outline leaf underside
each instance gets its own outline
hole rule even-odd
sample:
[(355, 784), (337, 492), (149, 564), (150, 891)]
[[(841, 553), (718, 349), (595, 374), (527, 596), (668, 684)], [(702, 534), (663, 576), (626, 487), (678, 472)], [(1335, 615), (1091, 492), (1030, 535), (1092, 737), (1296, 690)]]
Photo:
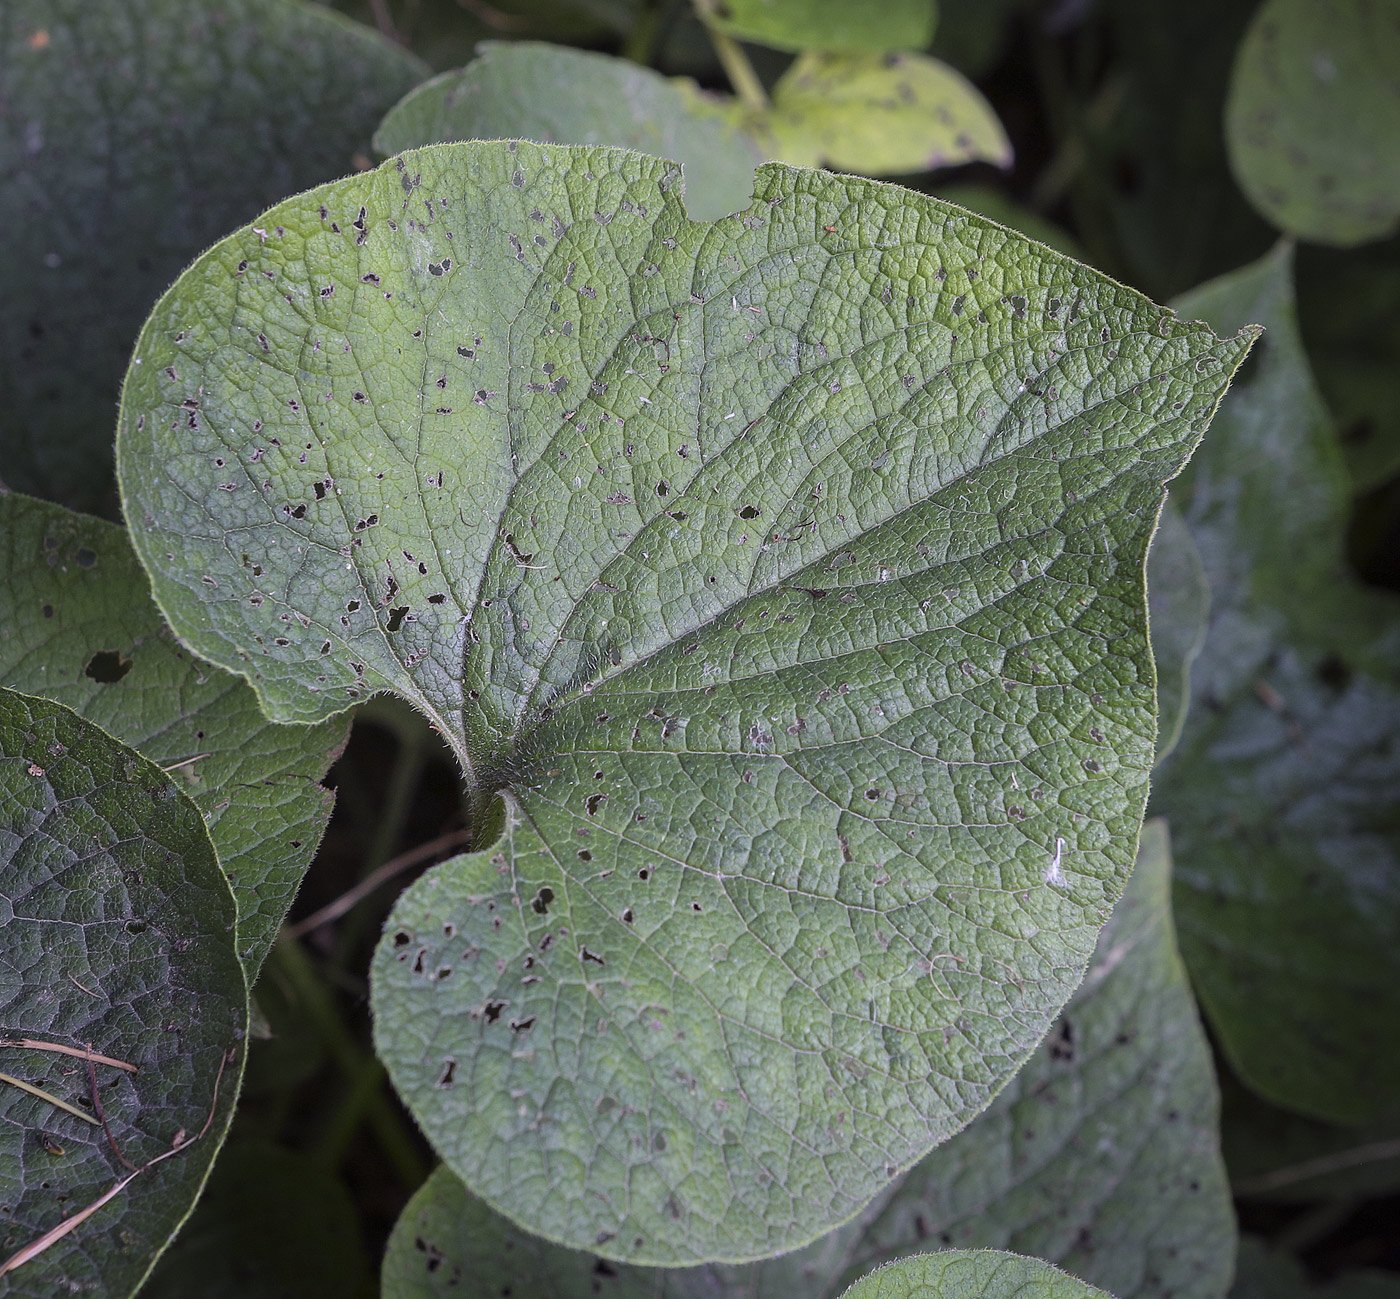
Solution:
[(381, 689), (412, 700), (450, 740), (498, 844), (434, 869), (398, 905), (372, 971), (378, 1050), (442, 1156), (490, 1203), (544, 1236), (635, 1262), (742, 1261), (803, 1243), (854, 1214), (890, 1180), (985, 1106), (1040, 1038), (1076, 983), (1132, 862), (1154, 744), (1153, 675), (1145, 628), (1143, 557), (1167, 481), (1198, 439), (1253, 335), (1222, 342), (1083, 267), (961, 211), (891, 186), (782, 167), (760, 169), (753, 208), (709, 226), (685, 219), (674, 164), (613, 150), (477, 142), (426, 149), (288, 202), (210, 251), (161, 301), (141, 337), (125, 389), (117, 460), (134, 542), (171, 624), (202, 654), (249, 677), (272, 717), (311, 722)]
[[(192, 1207), (231, 1118), (242, 1064), (248, 1012), (246, 983), (235, 952), (235, 906), (198, 810), (158, 768), (59, 704), (0, 689), (0, 1040), (0, 1068), (90, 1116), (88, 1122), (28, 1092), (0, 1082), (0, 1265), (93, 1202), (131, 1172), (113, 1151), (113, 1141), (130, 1164), (141, 1166), (209, 1125), (205, 1137), (143, 1173), (81, 1226), (6, 1276), (4, 1293), (17, 1299), (48, 1299), (59, 1293), (131, 1295)], [(91, 1076), (80, 1054), (84, 1049), (136, 1066), (136, 1073), (98, 1061)], [(28, 1040), (68, 1047), (68, 1055), (9, 1043)], [(104, 1133), (92, 1091), (94, 1078), (111, 1138)]]

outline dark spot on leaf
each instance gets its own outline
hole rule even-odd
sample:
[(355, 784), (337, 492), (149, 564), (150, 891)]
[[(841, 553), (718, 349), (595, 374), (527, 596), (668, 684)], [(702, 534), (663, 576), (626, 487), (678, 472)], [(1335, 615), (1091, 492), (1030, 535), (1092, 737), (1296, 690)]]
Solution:
[(387, 626), (388, 633), (395, 633), (399, 631), (405, 618), (409, 612), (410, 606), (399, 606), (390, 610)]
[(86, 547), (80, 547), (77, 551), (75, 557), (77, 563), (81, 568), (90, 569), (96, 566), (97, 560), (97, 556), (94, 551)]
[(547, 914), (549, 905), (554, 899), (554, 894), (550, 886), (542, 886), (531, 904), (533, 910), (540, 915)]
[(486, 1003), (484, 1007), (484, 1012), (485, 1018), (488, 1023), (494, 1023), (498, 1020), (500, 1015), (506, 1004), (504, 1000), (493, 1000)]
[(590, 816), (595, 816), (600, 806), (606, 801), (608, 796), (602, 793), (597, 793), (588, 797), (585, 801), (587, 811)]

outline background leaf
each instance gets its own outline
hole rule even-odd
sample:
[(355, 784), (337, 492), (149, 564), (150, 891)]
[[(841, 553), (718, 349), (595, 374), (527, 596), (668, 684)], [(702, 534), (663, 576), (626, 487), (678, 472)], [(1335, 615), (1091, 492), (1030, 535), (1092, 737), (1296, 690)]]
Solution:
[(846, 1299), (1090, 1299), (1105, 1293), (1077, 1281), (1046, 1262), (991, 1250), (981, 1251), (948, 1251), (921, 1255), (894, 1263), (854, 1284), (846, 1293)]
[(1400, 825), (1394, 795), (1400, 776), (1400, 696), (1395, 683), (1397, 609), (1393, 598), (1361, 589), (1348, 574), (1341, 545), (1349, 492), (1345, 472), (1300, 346), (1293, 311), (1289, 249), (1284, 244), (1262, 261), (1200, 289), (1177, 306), (1222, 328), (1258, 319), (1270, 329), (1262, 352), (1225, 401), (1210, 438), (1173, 494), (1197, 542), (1213, 590), (1210, 630), (1193, 672), (1194, 703), (1177, 749), (1158, 774), (1153, 806), (1171, 818), (1179, 862), (1176, 902), (1184, 956), (1202, 1004), (1238, 1077), (1279, 1105), (1334, 1122), (1357, 1124), (1393, 1106), (1400, 1079), (1400, 886)]
[(313, 1299), (351, 1299), (363, 1291), (371, 1277), (353, 1204), (343, 1183), (311, 1157), (261, 1143), (241, 1145), (234, 1143), (226, 1150), (192, 1219), (142, 1291), (144, 1299)]
[[(59, 704), (0, 689), (0, 1007), (0, 1039), (44, 1041), (94, 1051), (138, 1067), (134, 1073), (103, 1064), (93, 1066), (111, 1137), (129, 1162), (138, 1166), (169, 1150), (180, 1132), (192, 1138), (211, 1120), (207, 1136), (146, 1171), (88, 1221), (6, 1278), (5, 1295), (41, 1299), (76, 1291), (104, 1296), (131, 1295), (193, 1205), (231, 1117), (244, 1050), (248, 1015), (246, 983), (235, 953), (235, 905), (197, 809), (158, 768)], [(13, 1086), (0, 1082), (0, 1264), (90, 1203), (128, 1174), (98, 1123), (83, 1120)], [(98, 1113), (85, 1064), (72, 1056), (0, 1043), (3, 1072), (22, 1077), (90, 1115)]]
[(1132, 863), (1155, 731), (1141, 569), (1163, 489), (1197, 438), (1252, 336), (1221, 342), (1083, 267), (957, 210), (888, 186), (775, 167), (760, 169), (754, 208), (713, 226), (687, 222), (674, 196), (675, 165), (616, 151), (485, 143), (428, 148), (283, 206), (214, 249), (167, 295), (144, 331), (126, 388), (119, 466), (136, 545), (177, 628), (202, 652), (249, 675), (273, 715), (306, 720), (388, 687), (420, 706), (454, 746), (481, 810), (478, 842), (500, 844), (435, 868), (400, 901), (373, 969), (377, 1050), (434, 1145), (488, 1200), (546, 1236), (638, 1261), (742, 1260), (814, 1239), (982, 1108), (1038, 1041), (1073, 988)]
[(7, 687), (58, 700), (163, 768), (199, 808), (239, 904), (239, 956), (252, 984), (325, 830), (334, 796), (318, 782), (345, 743), (348, 727), (343, 719), (303, 729), (270, 725), (244, 682), (195, 658), (178, 643), (150, 599), (149, 584), (122, 529), (21, 495), (0, 496), (0, 679)]
[(417, 88), (391, 110), (375, 135), (375, 147), (384, 155), (427, 144), (476, 139), (525, 138), (544, 143), (619, 146), (678, 160), (684, 167), (686, 209), (695, 219), (711, 219), (737, 210), (749, 203), (759, 153), (747, 137), (712, 114), (695, 113), (682, 93), (663, 76), (623, 59), (541, 43), (485, 44), (468, 67), (441, 75)]
[(1305, 239), (1346, 246), (1384, 237), (1400, 224), (1400, 76), (1400, 13), (1394, 5), (1366, 0), (1265, 0), (1255, 15), (1241, 45), (1232, 76), (1225, 121), (1232, 168), (1244, 192), (1259, 211), (1281, 230)]
[(1229, 1290), (1235, 1235), (1217, 1136), (1218, 1106), (1209, 1051), (1174, 943), (1169, 912), (1170, 867), (1165, 824), (1151, 822), (1128, 888), (1101, 934), (1087, 977), (1044, 1042), (990, 1108), (851, 1223), (803, 1250), (745, 1268), (704, 1267), (661, 1273), (627, 1266), (601, 1267), (595, 1258), (529, 1237), (469, 1194), (450, 1170), (440, 1168), (410, 1202), (390, 1239), (382, 1272), (385, 1299), (426, 1299), (455, 1293), (467, 1277), (487, 1295), (509, 1287), (517, 1299), (578, 1299), (601, 1294), (618, 1299), (777, 1299), (799, 1293), (827, 1299), (863, 1272), (893, 1257), (928, 1247), (1008, 1247), (1042, 1256), (1123, 1299), (1169, 1294), (1185, 1299), (1219, 1299)]
[(1358, 1270), (1344, 1273), (1325, 1283), (1311, 1283), (1300, 1265), (1293, 1258), (1269, 1250), (1258, 1240), (1246, 1238), (1241, 1241), (1239, 1275), (1231, 1299), (1400, 1299), (1400, 1281), (1390, 1272)]
[(1159, 763), (1171, 752), (1180, 736), (1190, 704), (1190, 671), (1206, 637), (1211, 594), (1200, 553), (1178, 509), (1169, 501), (1163, 512), (1148, 558), (1147, 576), (1153, 653), (1157, 669), (1158, 730), (1157, 757)]
[(368, 30), (291, 0), (9, 0), (0, 13), (0, 66), (5, 67), (4, 108), (0, 113), (0, 224), (8, 231), (0, 267), (0, 442), (0, 478), (11, 486), (88, 510), (112, 507), (110, 450), (119, 381), (140, 321), (180, 269), (214, 240), (284, 195), (355, 168), (380, 117), (427, 69)]
[(1012, 148), (993, 110), (975, 86), (949, 65), (920, 54), (878, 55), (830, 55), (810, 51), (799, 55), (772, 90), (772, 112), (758, 116), (739, 112), (737, 119), (748, 127), (773, 158), (811, 167), (825, 163), (835, 169), (879, 176), (918, 172), (982, 161), (1006, 168), (1011, 163)]
[(784, 50), (859, 54), (924, 49), (929, 43), (935, 30), (937, 10), (934, 0), (868, 0), (857, 7), (846, 0), (701, 0), (696, 4), (709, 24), (729, 35)]

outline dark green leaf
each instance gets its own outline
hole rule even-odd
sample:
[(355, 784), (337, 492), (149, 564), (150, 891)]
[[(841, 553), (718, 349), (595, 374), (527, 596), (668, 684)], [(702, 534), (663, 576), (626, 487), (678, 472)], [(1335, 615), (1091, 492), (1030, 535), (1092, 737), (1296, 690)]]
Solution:
[(1199, 546), (1212, 591), (1211, 627), (1193, 671), (1193, 703), (1176, 753), (1162, 766), (1153, 805), (1171, 819), (1179, 863), (1176, 900), (1183, 952), (1203, 1006), (1236, 1073), (1250, 1087), (1281, 1105), (1336, 1122), (1358, 1123), (1392, 1106), (1400, 1087), (1400, 814), (1394, 794), (1400, 779), (1400, 696), (1395, 680), (1400, 621), (1395, 600), (1362, 590), (1348, 575), (1342, 550), (1349, 484), (1300, 346), (1293, 310), (1289, 252), (1283, 245), (1264, 260), (1193, 293), (1178, 309), (1224, 328), (1245, 320), (1265, 322), (1269, 330), (1257, 359), (1232, 391), (1189, 476), (1173, 494)]
[(780, 167), (760, 169), (754, 208), (711, 226), (685, 220), (675, 165), (620, 151), (489, 143), (436, 146), (286, 204), (209, 252), (163, 300), (143, 333), (126, 386), (118, 464), (134, 539), (172, 624), (202, 653), (251, 677), (270, 715), (309, 722), (385, 688), (417, 704), (453, 746), (477, 802), (484, 850), (436, 867), (399, 904), (373, 969), (378, 1047), (401, 1093), (447, 1161), (492, 1203), (546, 1236), (636, 1261), (743, 1260), (806, 1242), (844, 1220), (985, 1105), (1039, 1040), (1075, 986), (1131, 866), (1154, 747), (1153, 675), (1145, 628), (1143, 561), (1164, 489), (1199, 436), (1253, 335), (1222, 342), (1083, 267), (967, 214), (893, 186)]
[(0, 115), (0, 225), (6, 232), (0, 276), (0, 480), (85, 510), (107, 504), (110, 493), (113, 410), (133, 338), (152, 303), (183, 266), (218, 237), (286, 194), (354, 169), (381, 114), (427, 70), (366, 30), (312, 6), (279, 0), (7, 0), (0, 12), (0, 65), (5, 71)]
[(306, 1155), (258, 1143), (240, 1144), (236, 1136), (223, 1154), (193, 1217), (142, 1291), (142, 1299), (342, 1299), (353, 1299), (369, 1279), (370, 1268), (360, 1239), (355, 1207), (342, 1181)]
[[(0, 689), (0, 1065), (1, 1069), (90, 1116), (86, 1120), (0, 1080), (0, 1268), (11, 1262), (3, 1293), (16, 1299), (45, 1299), (76, 1292), (111, 1297), (131, 1295), (192, 1207), (229, 1122), (242, 1065), (248, 1018), (246, 983), (235, 952), (235, 905), (198, 810), (160, 769), (59, 704)], [(17, 1268), (14, 1257), (128, 1178), (130, 1183), (87, 1220)], [(89, 1075), (84, 1049), (138, 1068), (136, 1073), (98, 1061)], [(70, 1049), (65, 1055), (16, 1042), (45, 1042)]]
[(830, 53), (869, 54), (924, 49), (933, 37), (937, 11), (935, 0), (868, 0), (858, 5), (846, 0), (696, 0), (696, 7), (715, 28), (731, 36), (790, 51), (816, 50)]
[(375, 136), (375, 147), (385, 155), (432, 143), (477, 139), (524, 138), (544, 143), (621, 146), (678, 160), (685, 168), (686, 208), (697, 219), (713, 219), (748, 205), (759, 154), (747, 137), (712, 114), (696, 113), (678, 88), (661, 75), (623, 59), (546, 44), (490, 44), (464, 69), (442, 74), (414, 90), (389, 113)]
[(1241, 45), (1232, 76), (1225, 120), (1232, 167), (1244, 192), (1263, 215), (1286, 233), (1344, 247), (1384, 237), (1400, 224), (1400, 7), (1370, 0), (1265, 0), (1255, 15)]
[(318, 783), (347, 738), (344, 720), (301, 729), (269, 725), (244, 682), (195, 658), (177, 642), (150, 599), (148, 583), (121, 528), (18, 495), (0, 497), (0, 683), (13, 688), (60, 701), (164, 768), (204, 815), (214, 846), (239, 902), (239, 955), (252, 983), (326, 827), (333, 796)]
[[(1149, 822), (1137, 868), (1100, 940), (1086, 979), (1047, 1038), (985, 1114), (918, 1165), (900, 1186), (851, 1223), (803, 1250), (747, 1268), (704, 1267), (662, 1274), (625, 1265), (608, 1272), (613, 1299), (774, 1299), (799, 1294), (825, 1299), (877, 1264), (927, 1246), (1006, 1247), (1039, 1255), (1125, 1299), (1171, 1294), (1181, 1299), (1220, 1299), (1229, 1285), (1234, 1246), (1229, 1196), (1218, 1148), (1218, 1109), (1210, 1057), (1172, 936), (1169, 905), (1170, 865), (1165, 825)], [(384, 1290), (389, 1299), (446, 1299), (469, 1276), (485, 1295), (509, 1286), (518, 1299), (586, 1299), (597, 1292), (597, 1260), (526, 1235), (469, 1195), (448, 1169), (440, 1169), (410, 1202), (390, 1241), (384, 1265)]]

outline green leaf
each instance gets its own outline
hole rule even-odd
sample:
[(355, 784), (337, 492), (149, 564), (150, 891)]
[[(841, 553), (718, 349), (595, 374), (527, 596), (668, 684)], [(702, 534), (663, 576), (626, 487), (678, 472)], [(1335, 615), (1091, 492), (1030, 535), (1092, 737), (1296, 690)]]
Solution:
[(1238, 1277), (1230, 1299), (1400, 1299), (1400, 1279), (1392, 1272), (1361, 1270), (1344, 1272), (1323, 1285), (1310, 1282), (1300, 1265), (1291, 1257), (1271, 1251), (1260, 1241), (1247, 1237), (1241, 1241)]
[(5, 68), (5, 111), (0, 114), (0, 224), (7, 233), (0, 283), (0, 477), (10, 486), (91, 510), (111, 501), (113, 411), (133, 338), (152, 303), (184, 266), (217, 238), (288, 193), (353, 169), (383, 111), (427, 72), (423, 65), (366, 30), (312, 5), (271, 0), (9, 0), (0, 14), (0, 67)]
[[(0, 1069), (63, 1102), (86, 1118), (0, 1080), (0, 1270), (9, 1265), (5, 1295), (46, 1299), (63, 1292), (125, 1297), (133, 1292), (192, 1207), (232, 1115), (248, 1022), (247, 989), (234, 947), (235, 905), (198, 810), (160, 769), (59, 704), (0, 689), (0, 1040)], [(71, 1231), (19, 1266), (14, 1257), (124, 1181), (124, 1188)], [(84, 1049), (137, 1068), (135, 1072), (98, 1060), (89, 1076)], [(69, 1049), (66, 1055), (16, 1042), (44, 1042)]]
[[(1219, 1299), (1228, 1287), (1235, 1246), (1229, 1195), (1218, 1147), (1218, 1107), (1210, 1055), (1173, 939), (1169, 909), (1170, 861), (1165, 824), (1147, 825), (1138, 865), (1100, 940), (1085, 980), (1044, 1042), (987, 1111), (923, 1161), (894, 1189), (853, 1222), (805, 1249), (746, 1268), (701, 1267), (662, 1274), (623, 1265), (612, 1272), (615, 1299), (750, 1299), (801, 1294), (826, 1299), (872, 1266), (929, 1245), (1008, 1247), (1039, 1255), (1125, 1299), (1168, 1293), (1187, 1299)], [(527, 1236), (477, 1201), (445, 1167), (433, 1175), (406, 1208), (385, 1252), (383, 1283), (387, 1299), (425, 1299), (452, 1294), (467, 1276), (486, 1294), (509, 1285), (518, 1299), (587, 1299), (597, 1279), (595, 1258)]]
[(986, 184), (962, 182), (936, 185), (936, 197), (966, 208), (1002, 225), (1026, 235), (1065, 255), (1081, 260), (1086, 257), (1078, 241), (1060, 226), (1008, 196), (1000, 189)]
[(441, 75), (417, 88), (390, 111), (375, 136), (375, 147), (384, 155), (427, 144), (473, 139), (526, 138), (543, 143), (621, 146), (678, 160), (685, 169), (686, 208), (697, 219), (711, 219), (738, 210), (749, 202), (759, 153), (747, 137), (712, 114), (696, 113), (678, 88), (661, 75), (623, 59), (541, 43), (487, 44), (468, 67)]
[(1080, 1282), (1041, 1260), (993, 1250), (969, 1251), (953, 1250), (915, 1256), (892, 1263), (853, 1285), (845, 1294), (845, 1299), (1095, 1299), (1106, 1299), (1105, 1292)]
[(303, 728), (271, 726), (259, 710), (253, 692), (239, 679), (194, 658), (175, 639), (150, 599), (149, 586), (123, 529), (37, 500), (12, 495), (0, 497), (0, 680), (8, 687), (60, 701), (163, 768), (199, 808), (239, 905), (238, 952), (252, 984), (325, 830), (334, 797), (318, 782), (347, 739), (344, 720)]
[(1359, 0), (1265, 0), (1254, 16), (1238, 52), (1226, 107), (1226, 136), (1234, 176), (1255, 208), (1283, 232), (1324, 243), (1349, 246), (1384, 237), (1400, 227), (1400, 98), (1400, 12), (1392, 5)]
[(1163, 513), (1149, 554), (1147, 572), (1152, 643), (1158, 678), (1158, 725), (1157, 758), (1159, 763), (1172, 751), (1180, 736), (1190, 704), (1190, 670), (1204, 643), (1208, 625), (1210, 590), (1200, 553), (1178, 509), (1169, 501)]
[(809, 51), (800, 55), (774, 87), (771, 113), (743, 118), (770, 156), (800, 165), (822, 165), (877, 176), (919, 172), (980, 161), (1010, 167), (1012, 148), (992, 108), (972, 83), (948, 65), (925, 55), (834, 55)]
[(793, 52), (816, 50), (833, 53), (876, 54), (904, 50), (921, 50), (931, 42), (936, 23), (937, 9), (935, 0), (870, 0), (855, 6), (847, 0), (695, 0), (707, 23), (730, 36)]
[(738, 1261), (802, 1244), (845, 1219), (986, 1105), (1034, 1047), (1076, 984), (1132, 864), (1154, 743), (1153, 672), (1146, 640), (1143, 562), (1164, 489), (1198, 438), (1253, 334), (1221, 342), (1099, 275), (975, 217), (893, 186), (774, 166), (759, 170), (754, 208), (712, 226), (686, 221), (672, 164), (620, 151), (491, 142), (437, 146), (289, 202), (211, 250), (164, 298), (143, 332), (125, 388), (118, 462), (133, 539), (173, 626), (202, 654), (251, 678), (270, 716), (310, 722), (386, 688), (417, 704), (454, 748), (477, 804), (481, 850), (436, 867), (399, 902), (372, 971), (378, 1048), (403, 1096), (445, 1159), (489, 1201), (542, 1235), (638, 1262)]
[(193, 1217), (142, 1291), (142, 1299), (268, 1299), (350, 1299), (362, 1291), (370, 1276), (355, 1208), (343, 1181), (308, 1156), (258, 1142), (239, 1144), (236, 1136), (223, 1154)]
[(1211, 437), (1174, 495), (1197, 542), (1212, 589), (1211, 626), (1192, 675), (1195, 700), (1175, 754), (1161, 767), (1153, 802), (1172, 822), (1179, 862), (1176, 903), (1184, 957), (1225, 1055), (1242, 1082), (1276, 1103), (1332, 1122), (1359, 1123), (1391, 1106), (1400, 1086), (1400, 819), (1394, 794), (1400, 775), (1400, 699), (1395, 673), (1400, 607), (1393, 598), (1364, 590), (1349, 576), (1342, 548), (1348, 498), (1347, 476), (1296, 334), (1288, 247), (1282, 246), (1265, 259), (1192, 294), (1178, 309), (1228, 329), (1234, 322), (1261, 320), (1270, 329), (1260, 355), (1228, 396)]

